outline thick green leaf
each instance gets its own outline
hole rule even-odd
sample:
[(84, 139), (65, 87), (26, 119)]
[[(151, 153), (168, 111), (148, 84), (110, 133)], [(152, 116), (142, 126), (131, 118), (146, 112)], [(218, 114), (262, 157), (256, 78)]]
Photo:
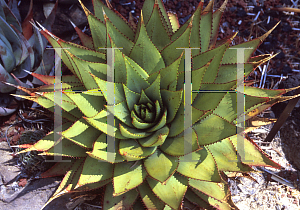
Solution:
[[(215, 52), (214, 57), (210, 63), (207, 69), (203, 78), (203, 82), (210, 82), (210, 83), (214, 82), (219, 70), (220, 64), (221, 61), (225, 51), (227, 48), (229, 44), (227, 43), (219, 47), (217, 52)], [(209, 52), (211, 52), (210, 50)]]
[(162, 57), (159, 52), (155, 46), (151, 41), (147, 33), (144, 23), (143, 18), (141, 13), (141, 23), (138, 38), (130, 54), (130, 58), (131, 58), (137, 63), (149, 74), (156, 71), (159, 69), (165, 68), (165, 64)]
[[(114, 49), (114, 70), (115, 68), (114, 75), (114, 82), (119, 83), (121, 83), (126, 84), (127, 79), (126, 74), (127, 76), (126, 68), (125, 64), (124, 55), (120, 50), (121, 49)], [(110, 45), (112, 48), (116, 48), (117, 47), (115, 43), (110, 39)], [(116, 72), (117, 69), (117, 74)]]
[(218, 200), (227, 200), (227, 198), (225, 197), (229, 196), (230, 192), (228, 188), (228, 187), (224, 186), (227, 184), (223, 183), (217, 183), (204, 181), (191, 179), (189, 181), (189, 185), (194, 188), (200, 191), (209, 196)]
[(165, 65), (168, 66), (174, 62), (175, 60), (179, 58), (184, 50), (185, 49), (177, 49), (180, 48), (189, 48), (189, 43), (190, 33), (192, 26), (193, 25), (188, 25), (187, 29), (186, 29), (182, 35), (168, 45), (161, 51), (161, 55), (162, 55), (165, 62)]
[(226, 210), (232, 210), (231, 206), (225, 201), (217, 200), (211, 197), (210, 196), (198, 191), (194, 189), (191, 190), (197, 195), (197, 196), (201, 198), (201, 200), (203, 200), (210, 205), (210, 207), (212, 206), (219, 209)]
[(162, 69), (158, 72), (156, 72), (150, 75), (147, 81), (151, 84), (154, 82), (158, 75), (159, 73), (161, 77), (161, 84), (160, 82), (161, 89), (164, 89), (174, 91), (176, 90), (176, 87), (178, 74), (179, 65), (183, 57), (183, 52), (182, 55), (171, 64), (168, 66)]
[(43, 31), (43, 30), (39, 32), (41, 32), (43, 36), (45, 36), (52, 46), (56, 48), (66, 48), (61, 51), (62, 53), (62, 60), (71, 71), (72, 67), (69, 60), (70, 58), (65, 52), (66, 50), (80, 59), (92, 62), (105, 62), (105, 54), (104, 54), (76, 44), (62, 40), (52, 34), (48, 31)]
[(84, 147), (87, 149), (89, 149), (93, 148), (93, 145), (95, 141), (100, 135), (102, 132), (89, 125), (84, 119), (79, 119), (81, 120), (76, 121), (71, 127), (66, 130), (62, 132), (62, 136), (72, 141), (82, 147)]
[(150, 18), (152, 14), (155, 3), (155, 0), (145, 0), (142, 8), (143, 16), (145, 24), (147, 25), (149, 20), (150, 20)]
[(152, 178), (161, 182), (166, 182), (175, 172), (178, 166), (178, 158), (163, 153), (159, 150), (156, 150), (153, 154), (144, 161), (144, 165), (147, 172)]
[(165, 9), (164, 4), (162, 0), (157, 0), (157, 2), (159, 6), (160, 11), (163, 17), (163, 19), (162, 19), (165, 26), (165, 27), (170, 34), (172, 33), (172, 28), (169, 18)]
[[(165, 153), (172, 156), (182, 156), (186, 154), (184, 150), (184, 132), (181, 133), (181, 134), (175, 137), (168, 137), (165, 141), (160, 147), (161, 150)], [(196, 132), (193, 129), (192, 136), (192, 151), (195, 151), (200, 149), (199, 145), (198, 144), (198, 140)]]
[[(114, 43), (116, 47), (121, 48), (121, 52), (128, 56), (134, 44), (133, 42), (122, 34), (113, 24), (105, 15), (105, 18), (107, 34)], [(107, 38), (107, 41), (109, 41), (109, 38)]]
[(162, 100), (161, 93), (160, 88), (161, 90), (160, 85), (161, 81), (160, 74), (159, 74), (154, 82), (146, 89), (145, 88), (145, 93), (152, 102), (156, 101), (160, 102), (159, 103), (161, 107), (163, 105)]
[(104, 194), (103, 209), (109, 210), (113, 210), (126, 209), (131, 209), (131, 207), (134, 203), (138, 196), (138, 192), (136, 190), (132, 190), (121, 195), (117, 196), (112, 196), (114, 191), (113, 185), (112, 184), (108, 184), (106, 187), (105, 193)]
[(218, 171), (218, 166), (217, 166), (213, 157), (209, 151), (208, 152), (206, 148), (204, 148), (200, 150), (192, 153), (191, 158), (192, 156), (192, 160), (187, 159), (187, 156), (183, 156), (179, 158), (179, 165), (177, 171), (179, 173), (189, 178), (197, 179), (206, 181), (219, 182), (222, 180)]
[(139, 161), (137, 164), (132, 162), (121, 163), (115, 164), (114, 169), (113, 186), (114, 184), (114, 192), (113, 196), (117, 196), (122, 194), (135, 188), (141, 184), (142, 184), (146, 176), (146, 171), (143, 169), (142, 162)]
[(166, 107), (167, 111), (167, 123), (169, 123), (174, 119), (176, 115), (180, 105), (182, 101), (182, 96), (183, 91), (177, 91), (161, 90), (161, 94), (163, 101), (163, 106)]
[(197, 204), (203, 208), (208, 209), (212, 207), (200, 197), (195, 194), (191, 189), (192, 188), (188, 188), (188, 189), (185, 195), (185, 198), (189, 201), (193, 203)]
[(93, 0), (93, 1), (95, 16), (103, 22), (104, 22), (104, 20), (103, 9), (107, 16), (118, 30), (131, 40), (135, 39), (134, 38), (134, 33), (133, 31), (126, 22), (124, 18), (121, 18), (121, 16), (117, 11), (113, 10), (113, 11), (106, 7), (101, 0)]
[(254, 170), (250, 167), (238, 161), (237, 152), (229, 138), (227, 138), (219, 142), (212, 144), (206, 146), (213, 156), (220, 171), (241, 171), (250, 172)]
[[(137, 93), (141, 93), (141, 90), (143, 90), (149, 87), (150, 85), (146, 80), (148, 77), (149, 76), (145, 70), (144, 70), (136, 64), (134, 63), (136, 62), (131, 62), (129, 59), (125, 58), (125, 62), (127, 74), (127, 82), (126, 86), (131, 90)], [(135, 68), (136, 67), (138, 68)]]
[[(263, 35), (262, 36), (247, 42), (242, 43), (231, 47), (226, 51), (222, 60), (222, 64), (232, 64), (237, 62), (237, 50), (232, 48), (245, 48), (244, 53), (244, 61), (245, 63), (249, 60), (251, 56), (258, 47), (263, 41), (274, 29), (279, 23), (273, 27), (273, 28)], [(240, 60), (239, 62), (241, 62)], [(249, 49), (246, 49), (247, 48)]]
[(133, 161), (143, 159), (151, 155), (156, 151), (157, 147), (141, 147), (135, 140), (131, 139), (129, 140), (121, 140), (119, 144), (119, 153), (128, 161)]
[[(156, 123), (149, 123), (145, 122), (137, 116), (135, 111), (131, 111), (131, 115), (132, 121), (133, 126), (138, 129), (147, 129), (153, 126)], [(145, 139), (151, 138), (151, 140), (155, 140), (150, 137), (146, 137)], [(146, 140), (145, 140), (145, 141), (149, 142)]]
[(249, 160), (251, 162), (243, 162), (246, 164), (252, 166), (271, 166), (276, 168), (280, 168), (281, 166), (273, 161), (255, 144), (252, 140), (246, 140), (248, 139), (244, 138), (244, 148), (237, 150), (237, 137), (236, 136), (230, 137), (230, 140), (234, 146), (240, 156), (243, 153), (245, 160)]
[(99, 111), (100, 110), (104, 109), (104, 105), (106, 104), (105, 98), (104, 98), (102, 93), (97, 91), (98, 92), (94, 91), (95, 92), (88, 91), (80, 93), (68, 92), (67, 91), (63, 93), (65, 94), (73, 101), (83, 114), (87, 117), (92, 117), (96, 115)]
[[(105, 98), (106, 101), (108, 101), (108, 95), (110, 95), (114, 94), (114, 104), (117, 104), (126, 100), (125, 94), (124, 92), (123, 85), (120, 83), (118, 83), (108, 82), (99, 78), (94, 76), (94, 78), (97, 84), (101, 90), (102, 93)], [(114, 87), (114, 90), (111, 90), (108, 88), (113, 87)], [(99, 109), (98, 111), (100, 111)]]
[[(221, 65), (219, 69), (218, 74), (215, 80), (215, 83), (224, 83), (232, 81), (237, 80), (237, 65), (235, 64), (228, 64), (226, 65)], [(244, 69), (245, 77), (247, 77), (254, 69), (258, 65), (254, 64), (246, 63), (248, 64), (244, 64)]]
[[(192, 95), (194, 99), (192, 105), (193, 106), (198, 109), (206, 111), (212, 110), (216, 108), (219, 104), (222, 99), (226, 94), (227, 93), (219, 92), (202, 92), (200, 93), (192, 93)], [(194, 96), (195, 95), (197, 96)]]
[[(192, 89), (193, 91), (200, 90), (200, 88), (202, 84), (204, 75), (208, 68), (208, 66), (205, 66), (199, 69), (192, 70)], [(183, 76), (184, 74), (184, 72), (183, 72), (178, 76)], [(194, 99), (195, 98), (192, 98), (192, 102)]]
[(194, 125), (193, 124), (193, 128), (197, 134), (200, 146), (203, 145), (207, 145), (211, 144), (228, 137), (236, 134), (236, 126), (232, 124), (218, 116), (214, 115), (210, 115), (198, 123)]
[(86, 149), (81, 147), (69, 140), (66, 140), (68, 139), (62, 137), (62, 139), (52, 147), (48, 150), (40, 154), (42, 155), (55, 156), (70, 157), (75, 158), (79, 158), (86, 157)]
[(201, 10), (202, 10), (201, 6), (198, 5), (198, 7), (191, 18), (191, 22), (192, 26), (190, 37), (190, 47), (196, 48), (200, 48), (198, 49), (194, 49), (191, 51), (193, 56), (199, 54), (201, 45), (201, 39), (200, 35), (201, 31), (200, 28), (201, 18)]
[[(105, 110), (103, 110), (98, 113), (98, 114), (91, 118), (88, 118), (84, 117), (85, 120), (94, 127), (99, 130), (105, 133), (106, 134), (108, 134), (108, 129), (109, 128), (111, 129), (109, 130), (114, 130), (114, 135), (116, 138), (121, 139), (127, 139), (127, 137), (123, 136), (120, 132), (115, 125), (117, 125), (121, 123), (117, 118), (114, 118), (114, 125), (107, 124), (107, 118), (108, 112)], [(109, 134), (110, 135), (112, 136), (113, 134)]]
[[(216, 48), (202, 53), (195, 56), (194, 55), (192, 59), (193, 63), (192, 68), (193, 70), (202, 68), (202, 67), (207, 65), (208, 64), (210, 65), (211, 63), (210, 71), (214, 72), (212, 73), (209, 72), (208, 74), (213, 75), (218, 72), (218, 69), (212, 69), (215, 67), (220, 65), (220, 56), (222, 59), (222, 57), (230, 42), (228, 41), (222, 45)], [(208, 81), (204, 80), (203, 82), (209, 82), (209, 79)], [(215, 79), (216, 75), (212, 78)], [(216, 59), (214, 62), (212, 61), (215, 59)]]
[[(61, 94), (61, 99), (63, 103), (56, 104), (62, 107), (61, 108), (69, 112), (72, 110), (77, 108), (77, 107), (73, 101), (69, 98), (68, 99), (67, 95), (64, 93)], [(53, 103), (54, 101), (54, 92), (47, 92), (49, 93), (45, 92), (47, 93), (42, 93), (42, 96), (52, 101)]]
[(237, 104), (238, 106), (237, 99), (237, 93), (227, 93), (221, 101), (217, 108), (212, 112), (217, 115), (230, 122), (234, 122), (232, 121), (237, 118)]
[[(212, 27), (212, 6), (211, 8), (210, 6), (211, 10), (208, 11), (201, 14), (200, 27), (200, 37), (201, 49), (201, 53), (203, 53), (207, 51), (209, 47), (211, 37)], [(207, 6), (206, 10), (208, 8)]]
[(229, 0), (225, 0), (221, 6), (217, 11), (213, 13), (212, 23), (211, 38), (210, 43), (210, 47), (214, 46), (217, 40), (221, 18), (226, 7), (227, 1)]
[(169, 132), (169, 128), (166, 126), (164, 126), (164, 127), (156, 131), (150, 136), (140, 139), (137, 141), (144, 147), (149, 147), (158, 146), (162, 145), (165, 141), (167, 137)]
[(123, 124), (120, 124), (119, 127), (119, 131), (120, 129), (121, 135), (122, 135), (127, 138), (138, 139), (140, 139), (151, 135), (151, 133), (146, 132), (142, 130), (137, 129), (129, 127)]
[[(67, 119), (74, 122), (76, 121), (82, 117), (82, 114), (78, 108), (71, 103), (61, 103), (64, 104), (62, 111), (62, 113), (57, 113), (57, 117), (62, 117), (63, 119)], [(51, 100), (45, 97), (37, 95), (35, 96), (27, 96), (15, 95), (15, 96), (33, 101), (37, 103), (55, 114), (54, 111), (54, 104), (53, 99)], [(50, 96), (52, 94), (53, 96), (53, 92), (49, 92)], [(62, 102), (66, 102), (65, 100)]]
[(275, 97), (283, 94), (287, 92), (286, 91), (285, 89), (275, 89), (277, 90), (271, 89), (264, 89), (255, 87), (245, 86), (244, 93), (250, 96), (261, 97)]
[(106, 47), (107, 31), (106, 26), (103, 19), (102, 21), (99, 19), (88, 10), (80, 1), (80, 3), (87, 17), (89, 24), (93, 41), (94, 47), (96, 51), (105, 52), (104, 50), (100, 50), (99, 48), (104, 48)]
[[(183, 101), (182, 101), (176, 115), (174, 119), (171, 123), (169, 135), (167, 136), (172, 137), (179, 135), (184, 131), (184, 105)], [(192, 124), (194, 124), (204, 117), (207, 112), (205, 111), (200, 110), (192, 106)]]
[(114, 105), (107, 105), (106, 107), (109, 112), (114, 113), (112, 114), (116, 117), (121, 121), (127, 125), (131, 127), (133, 126), (132, 123), (131, 115), (128, 109), (126, 101), (124, 101)]
[(128, 100), (126, 100), (128, 108), (130, 111), (133, 110), (135, 104), (137, 104), (141, 96), (141, 95), (130, 90), (127, 86), (123, 84), (124, 94), (125, 92), (125, 98)]
[(154, 126), (148, 130), (148, 132), (152, 132), (160, 129), (166, 125), (167, 114), (167, 110), (165, 110), (162, 116), (155, 126)]
[[(85, 71), (80, 67), (85, 66), (83, 65), (87, 63), (83, 60), (80, 60), (75, 57), (77, 56), (74, 56), (69, 52), (67, 50), (65, 54), (69, 57), (69, 62), (71, 66), (70, 68), (71, 68), (74, 74), (78, 77), (81, 82), (88, 90), (97, 88), (97, 83), (96, 85), (95, 81), (92, 76), (88, 71)], [(89, 69), (89, 67), (88, 67), (84, 69)]]
[(147, 183), (145, 182), (138, 186), (138, 190), (142, 200), (146, 207), (146, 208), (151, 209), (163, 210), (165, 205), (162, 201), (158, 199), (156, 195), (154, 195), (151, 189)]
[[(69, 84), (71, 86), (81, 85), (81, 83), (79, 79), (74, 75), (62, 75), (61, 79), (62, 83), (62, 85), (67, 84)], [(55, 76), (51, 76), (45, 75), (37, 74), (33, 72), (32, 71), (31, 75), (38, 79), (47, 85), (54, 84), (55, 84)]]
[[(121, 162), (125, 159), (117, 152), (119, 147), (118, 148), (120, 139), (115, 139), (115, 143), (114, 141), (115, 146), (115, 150), (113, 154), (112, 155), (112, 151), (107, 151), (108, 144), (107, 141), (107, 135), (105, 134), (101, 134), (97, 139), (94, 144), (93, 151), (91, 152), (85, 152), (91, 157), (97, 159), (101, 161), (105, 161), (111, 163)], [(108, 142), (112, 144), (114, 142)]]
[(184, 197), (186, 191), (188, 187), (188, 179), (175, 173), (175, 174), (168, 179), (166, 183), (159, 183), (161, 182), (155, 180), (148, 177), (147, 176), (147, 181), (152, 189), (152, 190), (156, 195), (160, 199), (165, 203), (174, 209), (179, 209), (179, 208)]
[(164, 46), (170, 43), (170, 38), (166, 29), (160, 13), (159, 12), (159, 6), (158, 4), (154, 4), (154, 8), (153, 9), (152, 14), (149, 21), (147, 22), (146, 27), (149, 38), (151, 39), (153, 43), (158, 49), (158, 50), (162, 50)]
[[(80, 175), (79, 180), (75, 188), (84, 187), (93, 184), (98, 182), (102, 182), (112, 178), (113, 172), (113, 164), (101, 161), (87, 156), (84, 163), (83, 168), (83, 169)], [(84, 190), (90, 189), (92, 188), (90, 187)]]

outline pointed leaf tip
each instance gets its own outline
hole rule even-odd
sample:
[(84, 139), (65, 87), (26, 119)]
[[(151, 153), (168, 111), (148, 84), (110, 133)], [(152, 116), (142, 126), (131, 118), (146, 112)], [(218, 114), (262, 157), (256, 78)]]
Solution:
[(77, 26), (69, 19), (69, 21), (75, 29)]
[(261, 41), (262, 43), (266, 37), (267, 38), (272, 31), (279, 25), (281, 21), (279, 21), (275, 26), (266, 33), (263, 35), (257, 38)]
[(224, 2), (219, 9), (219, 11), (224, 12), (225, 9), (228, 2), (228, 0), (225, 0)]

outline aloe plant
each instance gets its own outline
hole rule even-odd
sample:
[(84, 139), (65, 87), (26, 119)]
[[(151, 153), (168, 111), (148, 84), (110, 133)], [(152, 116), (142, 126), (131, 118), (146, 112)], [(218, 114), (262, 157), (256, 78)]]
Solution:
[[(6, 93), (11, 93), (17, 90), (15, 86), (32, 87), (35, 81), (29, 81), (27, 76), (29, 72), (23, 71), (26, 70), (30, 72), (34, 71), (41, 74), (48, 74), (53, 66), (53, 62), (47, 65), (43, 65), (42, 61), (47, 42), (47, 40), (41, 36), (38, 30), (34, 28), (33, 34), (31, 25), (29, 22), (30, 15), (32, 12), (32, 0), (31, 1), (31, 5), (26, 19), (21, 26), (20, 20), (16, 17), (20, 17), (19, 11), (17, 7), (17, 1), (11, 1), (11, 9), (4, 0), (0, 0), (0, 52), (0, 93), (1, 97), (6, 97)], [(0, 108), (0, 116), (5, 116), (10, 114), (16, 110), (16, 108), (11, 108), (1, 105)], [(48, 28), (53, 20), (54, 13), (45, 21), (44, 25)], [(23, 34), (23, 29), (25, 29), (27, 33)], [(24, 92), (18, 91), (16, 92), (20, 94)], [(4, 84), (6, 82), (12, 85)], [(37, 79), (36, 82), (40, 82)]]
[[(279, 168), (252, 140), (245, 138), (240, 139), (245, 149), (238, 149), (237, 123), (239, 118), (237, 100), (238, 94), (243, 94), (245, 101), (243, 117), (247, 120), (278, 102), (290, 99), (281, 95), (290, 90), (269, 90), (247, 86), (237, 91), (237, 51), (232, 48), (252, 48), (245, 51), (243, 66), (245, 78), (258, 66), (272, 58), (271, 54), (252, 57), (255, 50), (271, 31), (260, 37), (235, 46), (229, 45), (236, 34), (221, 40), (217, 40), (219, 23), (227, 1), (213, 13), (213, 0), (204, 8), (202, 0), (191, 18), (180, 27), (175, 16), (166, 12), (161, 0), (145, 0), (136, 30), (130, 27), (123, 17), (103, 4), (101, 0), (93, 0), (94, 14), (81, 3), (90, 25), (91, 37), (79, 31), (83, 46), (64, 41), (42, 28), (41, 32), (55, 48), (62, 48), (61, 55), (63, 61), (74, 74), (62, 76), (62, 103), (57, 103), (62, 109), (63, 126), (60, 139), (56, 141), (53, 132), (22, 152), (36, 150), (47, 156), (62, 156), (64, 160), (71, 160), (71, 162), (58, 162), (54, 167), (42, 174), (42, 177), (64, 175), (64, 179), (55, 193), (48, 202), (66, 193), (97, 189), (105, 186), (103, 209), (141, 209), (141, 203), (136, 201), (139, 197), (147, 209), (180, 209), (184, 198), (204, 208), (232, 209), (236, 207), (232, 201), (227, 181), (226, 172), (254, 172), (253, 166), (267, 166)], [(22, 97), (36, 102), (48, 109), (54, 111), (54, 77), (32, 74), (47, 85), (34, 89), (26, 89), (31, 95)], [(192, 50), (191, 85), (193, 92), (187, 95), (185, 90), (190, 84), (185, 83), (189, 57), (182, 48), (198, 48)], [(185, 108), (191, 96), (191, 107), (191, 126), (185, 127)], [(114, 48), (114, 77), (111, 77), (110, 57), (113, 51), (105, 48)], [(189, 139), (185, 139), (185, 134), (191, 135)]]

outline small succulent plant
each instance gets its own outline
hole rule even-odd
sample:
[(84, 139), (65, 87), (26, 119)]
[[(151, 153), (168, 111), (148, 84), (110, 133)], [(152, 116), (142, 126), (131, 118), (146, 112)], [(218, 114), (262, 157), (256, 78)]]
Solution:
[[(244, 74), (245, 78), (259, 65), (271, 59), (272, 55), (263, 55), (251, 57), (256, 49), (271, 31), (263, 36), (235, 46), (229, 46), (235, 34), (222, 40), (217, 39), (220, 20), (227, 1), (213, 13), (213, 0), (204, 8), (202, 0), (189, 21), (180, 27), (175, 16), (167, 13), (161, 0), (145, 0), (136, 30), (132, 27), (117, 12), (106, 7), (101, 0), (93, 0), (94, 14), (80, 2), (87, 16), (91, 32), (91, 37), (79, 31), (83, 46), (64, 41), (42, 28), (41, 32), (55, 48), (64, 48), (61, 52), (63, 61), (73, 74), (62, 76), (61, 108), (63, 121), (61, 137), (58, 141), (54, 140), (54, 131), (23, 152), (35, 150), (44, 152), (40, 155), (59, 156), (72, 162), (58, 162), (54, 167), (42, 174), (42, 177), (64, 175), (64, 179), (50, 201), (66, 193), (96, 189), (105, 186), (103, 209), (180, 209), (184, 198), (204, 208), (231, 209), (237, 208), (232, 201), (227, 181), (226, 172), (254, 172), (253, 166), (281, 167), (274, 162), (250, 139), (242, 138), (245, 150), (238, 150), (237, 123), (239, 117), (237, 111), (237, 93), (244, 94), (245, 102), (243, 117), (247, 120), (278, 102), (290, 99), (281, 95), (290, 90), (270, 90), (252, 87), (246, 85), (241, 93), (237, 88), (237, 52), (233, 48), (251, 48), (245, 51)], [(36, 89), (27, 89), (31, 95), (21, 97), (34, 101), (48, 109), (54, 111), (54, 77), (32, 74), (47, 85)], [(184, 90), (188, 85), (185, 66), (189, 64), (188, 56), (182, 48), (199, 48), (191, 50), (191, 78), (192, 92), (187, 95)], [(184, 123), (187, 119), (185, 109), (190, 99), (192, 114), (190, 118), (191, 126), (185, 127)], [(111, 51), (103, 48), (114, 48), (114, 77), (109, 75)], [(190, 137), (186, 143), (185, 135), (190, 128)], [(144, 207), (139, 206), (138, 197), (143, 203)], [(193, 161), (185, 159), (189, 154)], [(113, 115), (115, 124), (110, 124)], [(186, 145), (190, 146), (190, 151), (186, 150)], [(56, 147), (62, 151), (57, 153)]]
[[(42, 37), (38, 30), (34, 28), (33, 33), (31, 24), (29, 23), (32, 11), (32, 1), (31, 4), (31, 8), (24, 22), (21, 24), (19, 19), (20, 15), (17, 6), (17, 1), (14, 0), (10, 2), (11, 7), (9, 7), (4, 0), (0, 0), (0, 82), (0, 92), (1, 98), (7, 98), (5, 93), (10, 93), (16, 90), (17, 85), (25, 87), (33, 87), (32, 81), (30, 82), (27, 78), (28, 72), (24, 71), (25, 70), (30, 72), (34, 71), (41, 74), (48, 74), (53, 65), (53, 62), (48, 65), (42, 65), (42, 61), (47, 41), (46, 39)], [(0, 116), (8, 115), (15, 111), (15, 108), (10, 108), (9, 106), (12, 99), (6, 99), (7, 103), (0, 103)], [(53, 15), (45, 21), (45, 26), (49, 25), (53, 18)], [(11, 86), (1, 82), (6, 82), (12, 84)], [(19, 91), (16, 93), (20, 94), (23, 92)]]
[[(30, 151), (25, 153), (21, 153), (17, 156), (20, 162), (20, 166), (23, 171), (28, 175), (35, 175), (44, 171), (51, 166), (51, 163), (45, 161), (45, 157), (44, 156), (40, 156), (38, 155), (39, 151)], [(41, 130), (37, 130), (33, 131), (27, 131), (21, 134), (20, 139), (19, 139), (17, 143), (19, 145), (29, 144), (33, 144), (45, 136), (45, 132)], [(22, 148), (17, 148), (15, 152), (19, 152), (23, 150)]]

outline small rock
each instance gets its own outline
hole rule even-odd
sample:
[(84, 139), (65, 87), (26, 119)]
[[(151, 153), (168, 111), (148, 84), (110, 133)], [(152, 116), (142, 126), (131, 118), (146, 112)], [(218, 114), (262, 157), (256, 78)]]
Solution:
[(285, 58), (285, 54), (281, 51), (275, 58), (280, 59), (284, 59)]
[(181, 2), (178, 2), (176, 5), (175, 10), (179, 10), (181, 7)]
[(191, 16), (191, 14), (183, 18), (181, 18), (180, 17), (179, 22), (182, 26)]
[(285, 64), (282, 69), (282, 73), (285, 75), (287, 75), (287, 74), (292, 72), (292, 70), (290, 66), (286, 64)]
[(289, 0), (281, 0), (282, 5), (283, 4), (290, 5), (293, 3)]
[(262, 46), (265, 50), (269, 51), (273, 48), (275, 47), (270, 43), (272, 42), (268, 42), (266, 41), (265, 43), (264, 41)]
[(238, 8), (234, 6), (229, 8), (230, 12), (235, 12), (237, 9)]
[(292, 27), (287, 23), (284, 23), (283, 27), (282, 25), (282, 31), (284, 32), (288, 32), (292, 31)]
[(242, 33), (242, 36), (247, 37), (251, 34), (250, 33), (246, 28)]
[(271, 20), (270, 20), (268, 24), (266, 20), (266, 22), (263, 22), (263, 27), (264, 25), (267, 29), (268, 30), (272, 29), (278, 22), (279, 21)]
[(25, 187), (25, 186), (27, 183), (27, 179), (23, 178), (19, 180), (18, 186), (21, 187)]
[(254, 13), (259, 13), (257, 12), (261, 11), (262, 7), (260, 6), (255, 6), (253, 10)]
[(264, 14), (268, 16), (274, 17), (278, 17), (279, 13), (278, 11), (272, 10), (270, 8), (266, 8), (268, 9), (264, 10)]
[(246, 11), (242, 8), (239, 8), (236, 13), (237, 17), (243, 17), (247, 16), (247, 15)]

